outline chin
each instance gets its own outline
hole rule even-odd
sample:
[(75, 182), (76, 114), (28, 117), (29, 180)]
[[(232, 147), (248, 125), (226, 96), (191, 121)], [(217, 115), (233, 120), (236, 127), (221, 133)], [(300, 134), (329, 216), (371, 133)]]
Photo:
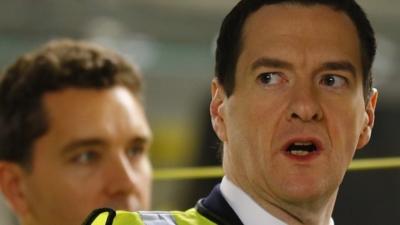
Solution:
[(300, 204), (316, 202), (320, 201), (332, 195), (335, 192), (330, 190), (333, 188), (331, 188), (323, 182), (299, 182), (292, 184), (283, 186), (280, 191), (282, 195), (287, 202), (298, 203)]

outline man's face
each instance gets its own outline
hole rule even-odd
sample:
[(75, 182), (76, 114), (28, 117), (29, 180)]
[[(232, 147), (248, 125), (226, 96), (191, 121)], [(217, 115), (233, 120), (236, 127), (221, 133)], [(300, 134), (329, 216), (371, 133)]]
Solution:
[(231, 97), (226, 97), (222, 87), (217, 81), (213, 80), (213, 97), (211, 108), (214, 128), (224, 144), (224, 170), (229, 178), (244, 189), (255, 199), (265, 199), (277, 205), (284, 203), (300, 204), (330, 198), (335, 193), (356, 150), (362, 147), (368, 142), (373, 123), (376, 98), (376, 91), (372, 95), (371, 100), (366, 103), (363, 96), (361, 56), (357, 31), (351, 20), (343, 13), (324, 6), (307, 6), (278, 4), (263, 7), (251, 15), (246, 22), (242, 34), (242, 48), (236, 67), (235, 88)]
[(151, 133), (141, 104), (126, 88), (117, 86), (109, 89), (70, 89), (46, 94), (43, 98), (44, 106), (49, 122), (49, 128), (47, 133), (35, 141), (33, 149), (33, 167), (31, 172), (27, 172), (23, 180), (27, 209), (24, 216), (29, 224), (52, 225), (64, 225), (81, 224), (86, 216), (95, 208), (104, 207), (130, 210), (149, 209), (151, 186), (151, 167), (148, 157), (148, 151), (151, 137)]

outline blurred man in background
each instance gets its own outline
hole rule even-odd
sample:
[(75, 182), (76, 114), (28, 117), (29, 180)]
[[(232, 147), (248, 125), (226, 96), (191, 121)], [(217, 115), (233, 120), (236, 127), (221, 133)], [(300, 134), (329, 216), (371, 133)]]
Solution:
[(37, 50), (23, 55), (1, 75), (0, 90), (0, 189), (9, 205), (15, 213), (22, 225), (79, 225), (88, 213), (97, 207), (109, 207), (130, 210), (149, 209), (151, 189), (151, 167), (148, 157), (148, 152), (152, 136), (144, 111), (142, 99), (142, 78), (126, 60), (113, 51), (91, 43), (69, 40), (55, 40)]

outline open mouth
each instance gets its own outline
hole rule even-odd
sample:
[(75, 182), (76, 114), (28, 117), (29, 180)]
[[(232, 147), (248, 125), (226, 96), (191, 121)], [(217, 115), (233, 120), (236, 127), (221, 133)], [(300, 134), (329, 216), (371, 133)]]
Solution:
[(310, 154), (318, 151), (317, 145), (310, 141), (301, 142), (297, 141), (298, 142), (295, 142), (290, 145), (289, 146), (286, 151), (290, 154), (296, 156), (306, 156)]

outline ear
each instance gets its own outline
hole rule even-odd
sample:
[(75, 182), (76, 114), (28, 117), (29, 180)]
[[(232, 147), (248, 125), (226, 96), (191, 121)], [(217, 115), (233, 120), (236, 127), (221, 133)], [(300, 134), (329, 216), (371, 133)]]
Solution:
[(23, 168), (19, 165), (15, 163), (3, 161), (0, 161), (0, 190), (3, 194), (7, 202), (14, 212), (19, 215), (23, 215), (27, 213), (28, 209), (24, 191), (24, 173), (26, 173)]
[(359, 140), (357, 145), (357, 149), (360, 149), (364, 147), (369, 141), (371, 136), (373, 125), (374, 125), (375, 115), (376, 104), (377, 104), (378, 93), (377, 89), (373, 88), (372, 91), (371, 95), (367, 103), (366, 102), (365, 117), (365, 121), (363, 129), (360, 135)]
[(227, 141), (227, 137), (226, 133), (224, 117), (224, 105), (226, 98), (226, 96), (223, 88), (215, 77), (212, 81), (211, 85), (211, 89), (212, 99), (210, 105), (210, 112), (212, 125), (214, 130), (221, 141), (223, 142)]

